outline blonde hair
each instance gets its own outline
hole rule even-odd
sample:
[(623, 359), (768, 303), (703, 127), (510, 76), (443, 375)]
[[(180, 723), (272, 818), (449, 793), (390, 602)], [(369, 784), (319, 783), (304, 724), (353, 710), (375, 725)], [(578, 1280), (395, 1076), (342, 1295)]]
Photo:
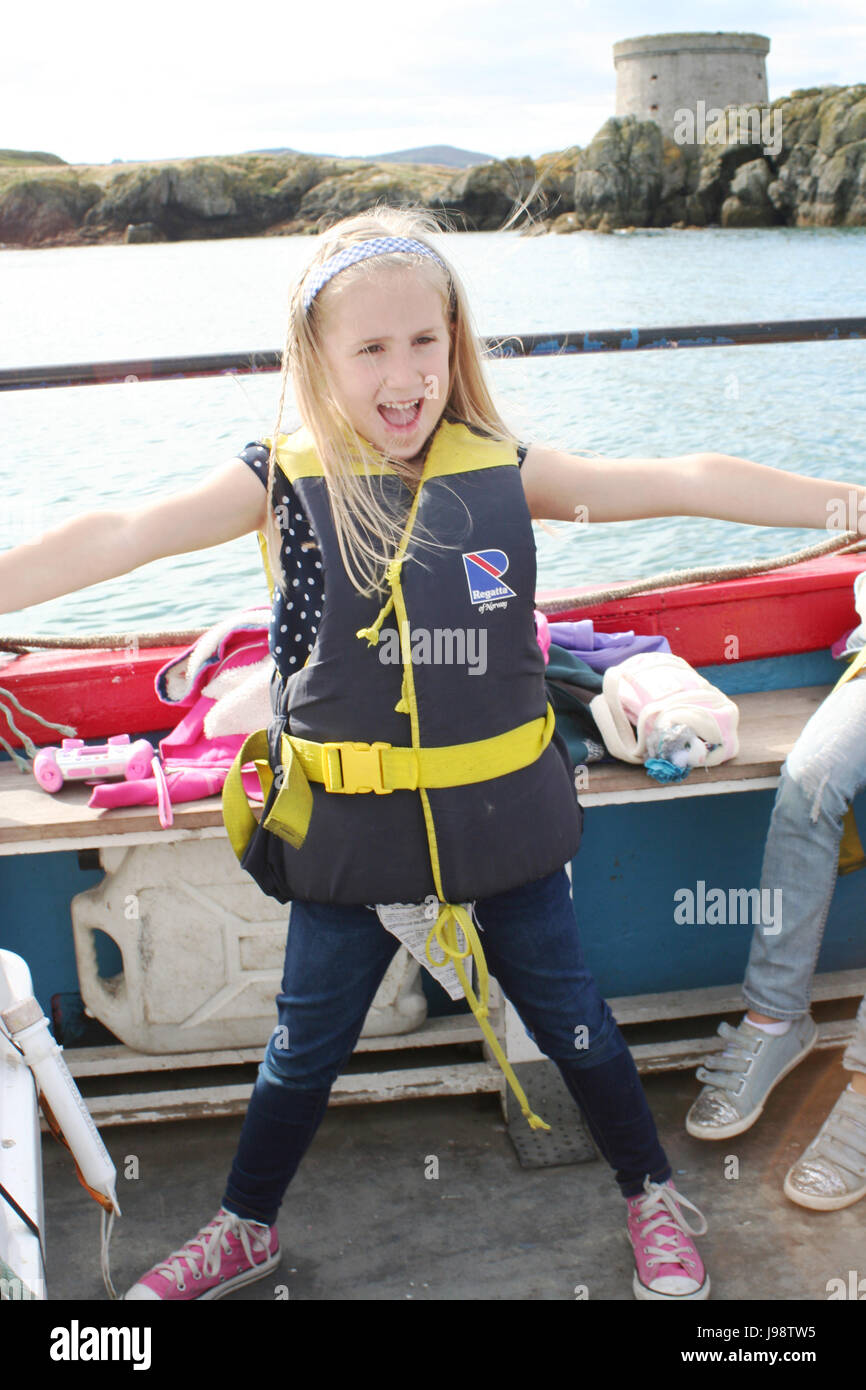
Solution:
[[(266, 537), (271, 571), (284, 593), (286, 582), (281, 563), (281, 537), (272, 505), (279, 434), (289, 375), (291, 371), (299, 415), (313, 437), (326, 480), (341, 557), (353, 586), (363, 594), (375, 594), (383, 589), (385, 568), (398, 543), (406, 520), (373, 482), (384, 463), (409, 484), (417, 482), (417, 469), (379, 452), (356, 432), (342, 414), (333, 388), (323, 346), (322, 318), (334, 283), (339, 288), (385, 266), (411, 266), (439, 292), (450, 336), (449, 390), (441, 418), (463, 422), (496, 440), (515, 440), (498, 413), (485, 378), (482, 356), (462, 285), (440, 251), (429, 245), (429, 237), (443, 229), (432, 216), (415, 209), (381, 208), (337, 223), (324, 234), (314, 256), (292, 291), (277, 418), (271, 445), (268, 474), (268, 515)], [(372, 256), (342, 271), (322, 288), (305, 311), (304, 294), (317, 270), (332, 256), (360, 242), (383, 236), (408, 237), (430, 248), (441, 263), (422, 254), (402, 251)]]

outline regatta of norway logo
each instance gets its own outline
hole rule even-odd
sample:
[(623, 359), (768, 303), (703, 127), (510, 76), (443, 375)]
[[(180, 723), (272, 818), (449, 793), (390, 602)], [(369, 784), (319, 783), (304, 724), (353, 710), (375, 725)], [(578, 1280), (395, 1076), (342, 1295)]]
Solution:
[(502, 575), (507, 571), (509, 564), (508, 556), (500, 550), (491, 549), (463, 554), (463, 560), (472, 604), (486, 605), (498, 600), (506, 600), (516, 596), (514, 591), (507, 585), (502, 582)]

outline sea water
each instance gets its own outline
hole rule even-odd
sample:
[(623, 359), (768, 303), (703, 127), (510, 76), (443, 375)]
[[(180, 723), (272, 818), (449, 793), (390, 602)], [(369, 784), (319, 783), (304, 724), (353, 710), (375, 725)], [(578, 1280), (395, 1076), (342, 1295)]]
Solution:
[[(866, 482), (866, 340), (502, 360), (488, 368), (504, 416), (521, 440), (610, 457), (656, 457), (710, 451), (850, 483)], [(863, 315), (866, 281), (866, 229), (711, 230), (523, 237), (516, 233), (452, 234), (442, 241), (465, 281), (481, 335)], [(151, 245), (0, 251), (0, 367), (280, 348), (284, 337), (289, 285), (312, 251), (311, 238), (264, 238)], [(0, 393), (0, 550), (89, 509), (124, 510), (200, 482), (247, 443), (273, 430), (278, 389), (276, 374)], [(256, 541), (249, 536), (221, 547), (156, 562), (132, 574), (0, 619), (0, 632), (59, 634), (196, 627), (266, 598)], [(540, 589), (603, 584), (690, 566), (765, 558), (823, 540), (827, 532), (744, 526), (693, 518), (657, 518), (605, 525), (558, 524), (537, 528)], [(295, 420), (290, 400), (284, 426)]]

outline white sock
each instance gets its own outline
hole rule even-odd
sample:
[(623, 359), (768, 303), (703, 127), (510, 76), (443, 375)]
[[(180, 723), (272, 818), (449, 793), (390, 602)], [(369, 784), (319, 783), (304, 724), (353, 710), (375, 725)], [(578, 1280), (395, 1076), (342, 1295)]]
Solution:
[(783, 1035), (789, 1031), (792, 1021), (790, 1020), (779, 1020), (771, 1023), (757, 1022), (748, 1018), (745, 1020), (753, 1027), (772, 1035)]

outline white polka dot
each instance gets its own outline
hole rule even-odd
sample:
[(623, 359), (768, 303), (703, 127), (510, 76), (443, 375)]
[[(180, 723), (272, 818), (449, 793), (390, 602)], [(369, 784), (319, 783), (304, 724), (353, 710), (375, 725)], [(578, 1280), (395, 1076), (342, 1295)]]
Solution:
[(296, 657), (292, 654), (289, 658), (290, 664), (295, 664), (296, 662)]
[(301, 619), (306, 619), (307, 615), (305, 611), (300, 614)]
[(281, 654), (282, 650), (281, 646), (276, 646), (274, 651), (278, 654)]
[(293, 587), (298, 587), (300, 583), (299, 579), (296, 578), (292, 580)]
[(280, 630), (282, 632), (286, 632), (287, 630), (287, 626), (288, 625), (285, 624), (281, 625)]
[(321, 562), (317, 561), (315, 563), (315, 568), (321, 571), (322, 567), (322, 566)]
[(307, 584), (311, 586), (315, 584), (315, 579), (311, 577), (307, 579)]
[[(295, 520), (302, 521), (303, 517), (301, 513), (296, 513), (295, 516)], [(283, 500), (287, 500), (289, 499), (285, 499)]]
[(291, 528), (289, 528), (288, 531), (289, 536), (294, 536), (294, 530)]
[(313, 625), (312, 627), (312, 631), (313, 633), (317, 633), (317, 625)]
[(297, 642), (301, 640), (301, 634), (299, 633), (295, 635), (295, 639), (293, 639)]
[(318, 618), (322, 617), (321, 616), (321, 611), (319, 610), (315, 610), (315, 614), (313, 615), (317, 617)]
[(288, 496), (283, 496), (282, 498), (282, 502), (286, 504), (288, 504), (289, 500)]
[(293, 607), (293, 602), (288, 602), (287, 605), (287, 609), (292, 611)]

